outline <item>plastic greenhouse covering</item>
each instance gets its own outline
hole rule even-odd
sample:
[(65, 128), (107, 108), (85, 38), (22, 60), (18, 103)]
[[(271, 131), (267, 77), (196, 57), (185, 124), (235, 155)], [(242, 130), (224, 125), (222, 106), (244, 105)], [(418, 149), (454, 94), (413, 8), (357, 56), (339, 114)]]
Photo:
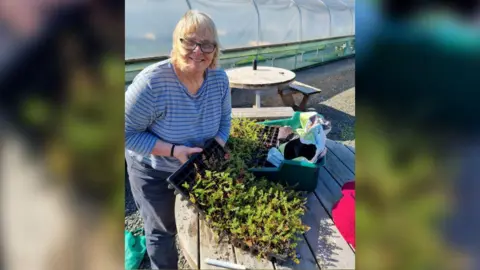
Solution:
[(125, 0), (126, 18), (126, 59), (137, 59), (169, 55), (171, 49), (173, 29), (180, 18), (188, 9), (194, 9), (202, 11), (210, 15), (216, 24), (219, 35), (222, 50), (241, 48), (247, 48), (260, 45), (271, 45), (351, 36), (355, 36), (355, 0), (209, 0)]

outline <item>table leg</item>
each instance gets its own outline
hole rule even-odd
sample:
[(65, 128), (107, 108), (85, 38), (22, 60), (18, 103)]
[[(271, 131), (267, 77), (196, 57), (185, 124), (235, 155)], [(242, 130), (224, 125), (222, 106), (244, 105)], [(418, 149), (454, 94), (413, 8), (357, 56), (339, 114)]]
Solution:
[(260, 108), (261, 106), (261, 100), (260, 93), (258, 92), (256, 92), (255, 103), (256, 108)]
[(295, 106), (295, 102), (293, 96), (293, 92), (287, 89), (278, 89), (278, 93), (280, 96), (283, 102), (283, 105), (294, 108)]
[(305, 111), (305, 108), (310, 96), (308, 95), (304, 95), (302, 100), (299, 106), (298, 106), (301, 111)]

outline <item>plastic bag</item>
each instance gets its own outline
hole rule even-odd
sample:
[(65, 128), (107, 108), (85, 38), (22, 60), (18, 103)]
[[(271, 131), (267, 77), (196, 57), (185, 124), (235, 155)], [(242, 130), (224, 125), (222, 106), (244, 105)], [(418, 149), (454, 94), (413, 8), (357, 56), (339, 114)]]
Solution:
[(324, 115), (319, 114), (316, 112), (304, 112), (300, 114), (300, 124), (301, 128), (296, 130), (298, 131), (296, 132), (301, 132), (302, 129), (309, 128), (311, 127), (311, 125), (321, 124), (323, 127), (325, 134), (329, 133), (331, 129), (331, 123), (322, 116)]
[(136, 231), (132, 232), (125, 230), (125, 269), (129, 270), (130, 269), (138, 269), (144, 257), (146, 250), (146, 243), (145, 236), (141, 235), (136, 236), (132, 234), (143, 229), (139, 229)]
[(326, 154), (326, 136), (331, 129), (331, 123), (323, 118), (323, 116), (315, 112), (306, 112), (300, 114), (300, 124), (301, 128), (297, 128), (295, 131), (296, 136), (292, 138), (288, 141), (279, 145), (278, 148), (271, 148), (268, 153), (267, 160), (278, 168), (284, 159), (300, 161), (306, 161), (311, 163), (315, 163)]
[(315, 112), (311, 112), (309, 113), (302, 113), (300, 116), (300, 120), (303, 128), (295, 130), (298, 135), (299, 133), (301, 143), (308, 145), (314, 145), (316, 148), (314, 157), (302, 159), (314, 163), (325, 154), (326, 142), (326, 133), (324, 129), (326, 122), (323, 117)]

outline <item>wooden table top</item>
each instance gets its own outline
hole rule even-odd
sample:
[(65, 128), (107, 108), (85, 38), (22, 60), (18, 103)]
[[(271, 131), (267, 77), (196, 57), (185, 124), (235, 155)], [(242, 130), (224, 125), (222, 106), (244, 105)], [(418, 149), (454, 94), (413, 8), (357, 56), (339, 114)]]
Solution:
[(218, 239), (204, 221), (187, 206), (185, 201), (180, 200), (179, 194), (177, 198), (175, 211), (180, 247), (192, 269), (213, 269), (218, 268), (205, 263), (206, 258), (222, 260), (242, 265), (250, 269), (299, 269), (324, 270), (355, 269), (355, 251), (343, 238), (333, 222), (331, 210), (336, 201), (342, 197), (341, 186), (345, 183), (355, 179), (355, 149), (334, 141), (327, 140), (327, 164), (320, 169), (317, 189), (308, 195), (307, 202), (308, 209), (303, 218), (303, 222), (311, 227), (298, 244), (297, 251), (301, 256), (299, 265), (290, 261), (284, 265), (264, 259), (258, 259), (250, 254), (229, 244), (224, 238), (219, 244)]
[(226, 70), (230, 83), (230, 87), (236, 88), (247, 89), (256, 89), (267, 88), (287, 84), (291, 82), (295, 79), (296, 75), (295, 73), (289, 70), (275, 67), (263, 66), (258, 66), (256, 71), (250, 66), (244, 67), (234, 68)]

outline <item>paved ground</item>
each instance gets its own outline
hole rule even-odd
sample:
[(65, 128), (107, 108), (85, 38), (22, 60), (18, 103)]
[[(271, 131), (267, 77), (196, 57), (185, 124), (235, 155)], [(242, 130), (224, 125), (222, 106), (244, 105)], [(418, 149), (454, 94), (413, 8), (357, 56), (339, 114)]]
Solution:
[[(323, 93), (312, 96), (306, 107), (313, 108), (332, 122), (332, 131), (328, 134), (329, 139), (336, 140), (351, 146), (355, 146), (355, 135), (354, 131), (355, 121), (355, 59), (351, 58), (316, 67), (305, 70), (297, 71), (297, 75), (296, 80), (321, 89)], [(281, 99), (276, 95), (262, 99), (262, 106), (283, 106)], [(302, 98), (300, 94), (295, 97), (297, 104), (299, 104)]]
[(332, 121), (332, 130), (328, 137), (333, 140), (340, 141), (351, 146), (355, 146), (355, 135), (354, 131), (355, 121), (355, 60), (352, 58), (333, 63), (328, 65), (319, 67), (301, 72), (297, 75), (297, 80), (301, 81), (321, 89), (323, 93), (311, 97), (307, 106), (315, 108), (319, 112), (323, 114), (328, 120)]
[[(354, 131), (355, 119), (355, 60), (352, 58), (297, 72), (297, 80), (302, 82), (322, 89), (322, 93), (312, 97), (306, 107), (314, 108), (332, 122), (332, 130), (327, 137), (333, 140), (339, 141), (348, 145), (355, 146), (355, 135)], [(142, 227), (143, 223), (136, 208), (130, 191), (128, 178), (125, 187), (125, 226), (127, 230), (134, 230)], [(283, 106), (282, 101), (277, 95), (263, 99), (262, 106)], [(182, 253), (179, 250), (179, 269), (188, 269), (189, 267)], [(139, 268), (144, 269), (149, 269), (150, 264), (146, 257)], [(298, 97), (297, 103), (302, 97)]]

